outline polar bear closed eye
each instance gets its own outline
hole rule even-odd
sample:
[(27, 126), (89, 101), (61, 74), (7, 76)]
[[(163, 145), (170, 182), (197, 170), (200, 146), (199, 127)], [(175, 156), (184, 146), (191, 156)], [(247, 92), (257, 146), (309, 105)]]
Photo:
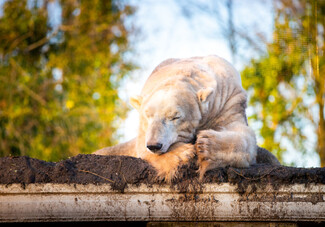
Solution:
[[(208, 56), (206, 57), (197, 57), (186, 59), (169, 59), (158, 65), (146, 82), (140, 95), (131, 98), (131, 104), (139, 111), (140, 121), (137, 138), (123, 144), (99, 150), (94, 154), (109, 155), (128, 155), (138, 157), (146, 160), (155, 167), (159, 176), (169, 181), (176, 176), (178, 167), (189, 162), (197, 154), (201, 179), (205, 172), (213, 168), (226, 166), (243, 167), (248, 167), (256, 162), (257, 149), (255, 135), (252, 129), (248, 126), (245, 112), (247, 99), (246, 93), (242, 87), (239, 74), (226, 60), (216, 56)], [(268, 156), (260, 160), (268, 160), (268, 164), (280, 164), (270, 152), (263, 152), (262, 156)], [(195, 146), (191, 143), (196, 138)]]
[[(173, 144), (178, 142), (191, 143), (194, 139), (196, 135), (196, 130), (198, 126), (201, 116), (196, 100), (196, 97), (189, 92), (179, 82), (177, 90), (167, 87), (154, 93), (148, 100), (144, 99), (140, 113), (144, 113), (143, 124), (145, 136), (145, 145), (149, 152), (160, 154), (166, 153)], [(188, 102), (183, 102), (185, 98)]]

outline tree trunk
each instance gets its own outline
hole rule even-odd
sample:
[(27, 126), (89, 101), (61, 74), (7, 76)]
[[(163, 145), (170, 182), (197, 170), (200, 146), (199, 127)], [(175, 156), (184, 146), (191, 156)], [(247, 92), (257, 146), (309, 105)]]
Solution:
[(325, 128), (324, 109), (324, 104), (319, 104), (319, 120), (317, 134), (317, 151), (320, 157), (321, 167), (325, 167)]
[[(317, 133), (317, 139), (316, 150), (320, 157), (321, 167), (325, 167), (325, 118), (324, 114), (325, 96), (325, 84), (324, 80), (325, 67), (324, 63), (319, 63), (324, 61), (324, 55), (319, 51), (320, 49), (325, 50), (325, 45), (319, 46), (318, 38), (320, 34), (318, 30), (318, 24), (319, 20), (325, 27), (324, 17), (318, 17), (318, 6), (317, 1), (314, 1), (312, 5), (313, 9), (313, 17), (314, 21), (311, 19), (312, 25), (311, 23), (310, 28), (314, 28), (312, 30), (313, 39), (315, 42), (315, 55), (312, 60), (314, 83), (315, 100), (318, 105), (319, 109), (318, 113), (319, 117), (319, 120), (316, 135)], [(325, 34), (323, 32), (323, 38), (325, 38)]]

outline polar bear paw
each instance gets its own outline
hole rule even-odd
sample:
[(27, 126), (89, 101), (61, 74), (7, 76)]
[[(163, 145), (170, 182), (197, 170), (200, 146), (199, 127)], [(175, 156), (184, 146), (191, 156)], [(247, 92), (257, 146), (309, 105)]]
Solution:
[(199, 170), (198, 171), (200, 176), (200, 180), (202, 180), (205, 173), (209, 170), (219, 167), (224, 167), (230, 164), (228, 162), (226, 159), (228, 147), (229, 144), (225, 144), (225, 143), (215, 130), (205, 130), (198, 133), (197, 138), (196, 145), (195, 143), (196, 152), (198, 159)]

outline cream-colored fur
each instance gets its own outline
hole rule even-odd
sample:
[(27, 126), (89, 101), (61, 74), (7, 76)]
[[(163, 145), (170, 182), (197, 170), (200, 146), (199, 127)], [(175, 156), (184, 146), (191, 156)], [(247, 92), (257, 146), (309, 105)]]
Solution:
[[(195, 57), (187, 59), (168, 59), (157, 66), (146, 82), (139, 96), (131, 98), (131, 104), (139, 111), (140, 119), (140, 125), (137, 138), (129, 142), (95, 152), (95, 154), (108, 155), (114, 154), (135, 156), (146, 160), (156, 168), (159, 176), (169, 181), (176, 175), (179, 166), (186, 163), (197, 154), (201, 179), (205, 172), (216, 167), (223, 167), (229, 165), (235, 167), (248, 167), (256, 162), (256, 141), (254, 132), (248, 127), (245, 112), (247, 98), (246, 93), (242, 87), (239, 73), (225, 60), (216, 56), (208, 56), (206, 57)], [(191, 143), (196, 140), (195, 145)]]

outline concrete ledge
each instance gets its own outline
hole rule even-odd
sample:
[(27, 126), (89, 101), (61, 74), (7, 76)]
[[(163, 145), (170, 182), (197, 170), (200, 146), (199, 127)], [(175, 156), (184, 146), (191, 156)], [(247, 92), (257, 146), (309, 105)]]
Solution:
[(283, 185), (276, 189), (270, 186), (250, 191), (249, 188), (245, 194), (240, 194), (236, 191), (236, 187), (227, 183), (219, 184), (204, 184), (200, 192), (192, 191), (181, 193), (167, 185), (158, 185), (148, 186), (143, 183), (139, 186), (129, 185), (123, 193), (112, 190), (109, 184), (96, 185), (92, 184), (36, 184), (25, 185), (17, 184), (5, 185), (0, 183), (0, 222), (39, 222), (90, 221), (315, 221), (325, 221), (325, 185), (312, 185), (296, 184), (287, 186)]

